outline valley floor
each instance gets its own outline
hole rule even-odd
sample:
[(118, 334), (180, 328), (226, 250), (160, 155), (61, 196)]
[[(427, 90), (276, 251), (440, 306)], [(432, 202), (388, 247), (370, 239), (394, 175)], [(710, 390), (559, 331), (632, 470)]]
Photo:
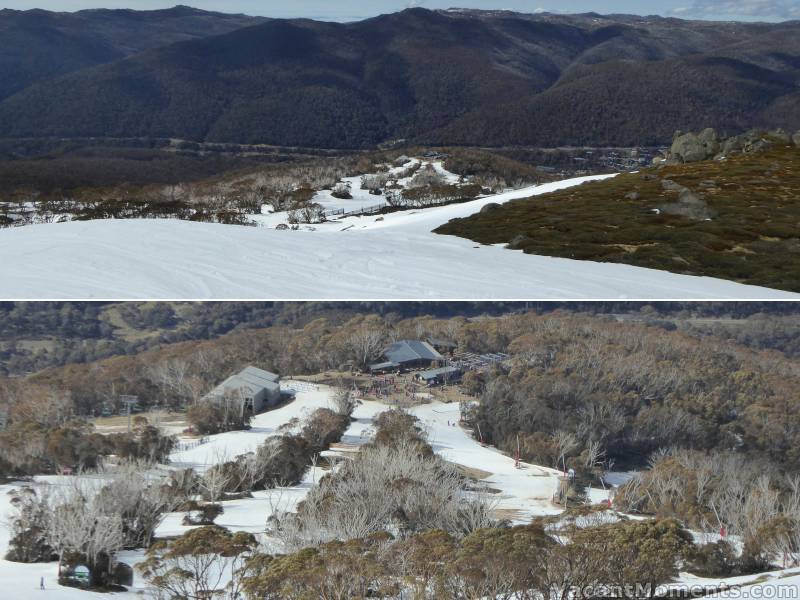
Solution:
[(449, 220), (474, 214), (486, 205), (551, 192), (598, 178), (588, 177), (541, 185), (460, 204), (365, 217), (351, 217), (293, 231), (168, 220), (103, 220), (45, 224), (0, 230), (0, 296), (9, 299), (53, 298), (68, 299), (116, 298), (137, 299), (454, 299), (789, 299), (797, 295), (710, 278), (688, 276), (635, 267), (529, 255), (499, 247), (480, 245), (464, 239), (434, 234), (432, 230)]

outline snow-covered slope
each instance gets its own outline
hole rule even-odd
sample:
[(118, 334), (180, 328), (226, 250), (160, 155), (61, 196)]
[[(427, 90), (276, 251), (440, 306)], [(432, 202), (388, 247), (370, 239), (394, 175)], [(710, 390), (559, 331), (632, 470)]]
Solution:
[[(188, 449), (175, 451), (171, 456), (171, 466), (183, 468), (192, 468), (201, 472), (213, 465), (233, 459), (238, 456), (254, 451), (269, 437), (286, 433), (280, 428), (295, 419), (302, 421), (312, 414), (317, 408), (331, 408), (331, 390), (324, 386), (314, 386), (297, 393), (295, 400), (276, 409), (256, 415), (251, 422), (251, 429), (244, 431), (236, 431), (209, 436), (207, 442)], [(282, 382), (282, 389), (291, 388), (292, 381)]]
[(37, 225), (0, 231), (0, 297), (11, 299), (44, 298), (173, 299), (540, 299), (727, 299), (775, 299), (795, 297), (788, 293), (747, 286), (721, 280), (686, 276), (617, 264), (605, 264), (527, 255), (499, 247), (481, 246), (464, 239), (433, 234), (431, 230), (453, 218), (471, 215), (487, 204), (536, 195), (582, 183), (590, 177), (519, 190), (462, 204), (390, 214), (383, 217), (352, 217), (318, 226), (313, 230), (291, 231), (168, 220), (106, 220)]
[(493, 498), (497, 503), (496, 510), (502, 511), (502, 515), (517, 523), (525, 523), (535, 516), (559, 514), (561, 509), (550, 501), (557, 490), (559, 472), (550, 468), (524, 463), (517, 468), (514, 459), (502, 453), (494, 447), (483, 447), (464, 429), (457, 424), (460, 416), (459, 404), (434, 402), (413, 408), (409, 411), (419, 418), (426, 432), (428, 441), (436, 453), (451, 462), (470, 468), (484, 471), (489, 474), (482, 482), (499, 493)]
[[(523, 463), (521, 469), (516, 468), (514, 460), (493, 448), (482, 446), (456, 423), (459, 416), (459, 405), (434, 402), (410, 409), (419, 419), (435, 452), (447, 460), (470, 469), (495, 493), (497, 516), (511, 519), (514, 523), (526, 523), (535, 515), (559, 514), (560, 509), (549, 500), (556, 489), (558, 472), (549, 468)], [(250, 431), (210, 436), (207, 444), (172, 454), (173, 468), (192, 466), (201, 470), (218, 460), (225, 460), (252, 450), (284, 425), (307, 416), (316, 408), (329, 406), (332, 390), (325, 386), (306, 385), (299, 389), (296, 400), (275, 410), (257, 416)], [(43, 598), (58, 600), (100, 599), (108, 596), (57, 586), (57, 564), (20, 564), (1, 560), (8, 547), (9, 534), (7, 518), (11, 511), (8, 494), (17, 485), (0, 485), (0, 599), (31, 600)], [(247, 531), (258, 535), (269, 549), (271, 540), (264, 534), (267, 517), (276, 510), (293, 510), (324, 473), (321, 468), (309, 469), (301, 484), (288, 488), (255, 492), (252, 498), (224, 502), (225, 511), (215, 522), (234, 531)], [(703, 579), (684, 572), (677, 583), (664, 587), (684, 589), (688, 586), (718, 587), (722, 583), (743, 588), (720, 594), (726, 598), (742, 597), (749, 592), (753, 598), (800, 598), (800, 573), (795, 569), (790, 571), (717, 580)], [(356, 409), (353, 421), (342, 439), (343, 448), (332, 451), (346, 454), (369, 440), (374, 432), (372, 421), (375, 415), (391, 407), (377, 401), (363, 400)], [(183, 513), (172, 513), (157, 529), (157, 536), (179, 535), (191, 528), (182, 524)], [(141, 598), (145, 585), (138, 573), (129, 592), (114, 594), (114, 598)], [(120, 554), (121, 561), (134, 565), (143, 559), (143, 551), (129, 551)], [(58, 484), (59, 477), (38, 477), (36, 482)], [(593, 489), (593, 496), (598, 502), (606, 492)], [(40, 577), (45, 578), (46, 592), (39, 590)]]

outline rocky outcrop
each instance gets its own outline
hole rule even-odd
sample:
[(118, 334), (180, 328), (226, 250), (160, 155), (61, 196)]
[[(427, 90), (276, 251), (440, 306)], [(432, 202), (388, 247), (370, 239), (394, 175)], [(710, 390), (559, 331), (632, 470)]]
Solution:
[(507, 247), (510, 249), (514, 249), (516, 250), (523, 249), (526, 244), (531, 241), (530, 237), (526, 235), (521, 234), (514, 237), (509, 243)]
[(666, 179), (661, 181), (662, 187), (665, 191), (673, 191), (680, 192), (686, 189), (688, 189), (670, 179)]
[(699, 134), (687, 133), (677, 133), (674, 139), (670, 151), (671, 157), (673, 162), (684, 163), (697, 162), (705, 160), (714, 156), (719, 152), (720, 147), (718, 134), (714, 129), (708, 128)]
[(800, 132), (792, 136), (781, 129), (770, 131), (752, 130), (739, 135), (726, 138), (720, 138), (714, 129), (708, 128), (697, 134), (691, 133), (676, 132), (671, 148), (662, 156), (657, 157), (653, 162), (654, 166), (691, 163), (714, 159), (718, 160), (734, 154), (758, 152), (777, 143), (788, 144), (794, 143), (800, 148)]
[(773, 138), (780, 142), (787, 144), (792, 144), (792, 136), (788, 133), (782, 129), (778, 129), (769, 133), (768, 136)]
[(694, 220), (710, 220), (717, 214), (709, 207), (702, 194), (698, 194), (689, 188), (669, 179), (665, 179), (661, 181), (663, 190), (679, 194), (678, 195), (677, 201), (660, 205), (659, 210), (661, 213), (679, 216)]
[(664, 204), (659, 207), (660, 211), (664, 214), (675, 215), (685, 217), (692, 220), (709, 220), (716, 216), (714, 212), (708, 205), (702, 196), (685, 187), (679, 194), (677, 202)]

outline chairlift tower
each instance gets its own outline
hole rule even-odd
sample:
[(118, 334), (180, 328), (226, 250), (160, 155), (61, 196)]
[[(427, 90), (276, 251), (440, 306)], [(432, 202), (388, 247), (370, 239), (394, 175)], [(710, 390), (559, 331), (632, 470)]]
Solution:
[(131, 433), (132, 429), (131, 415), (133, 406), (138, 405), (138, 396), (132, 395), (120, 395), (119, 398), (120, 403), (126, 407), (127, 411), (128, 423), (127, 422), (128, 433)]

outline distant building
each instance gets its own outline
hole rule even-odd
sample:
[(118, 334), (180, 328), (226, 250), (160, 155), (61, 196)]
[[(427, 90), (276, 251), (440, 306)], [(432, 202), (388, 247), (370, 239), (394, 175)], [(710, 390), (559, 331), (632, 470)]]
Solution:
[(278, 403), (281, 399), (280, 376), (276, 374), (251, 366), (250, 365), (237, 374), (232, 375), (216, 387), (203, 398), (204, 401), (222, 402), (231, 398), (244, 400), (244, 410), (250, 410), (255, 414)]
[(392, 373), (396, 372), (400, 369), (400, 365), (396, 363), (388, 361), (383, 361), (385, 362), (376, 363), (369, 365), (369, 369), (372, 374), (379, 374)]
[(455, 352), (458, 346), (456, 342), (440, 338), (433, 338), (431, 337), (426, 340), (435, 350), (441, 354), (451, 354)]
[(430, 387), (450, 383), (454, 383), (460, 380), (463, 372), (460, 368), (452, 366), (447, 366), (420, 372), (415, 375), (415, 378)]
[(430, 343), (418, 340), (402, 340), (393, 344), (383, 352), (384, 361), (370, 365), (370, 370), (374, 373), (430, 367), (444, 360), (444, 358)]

